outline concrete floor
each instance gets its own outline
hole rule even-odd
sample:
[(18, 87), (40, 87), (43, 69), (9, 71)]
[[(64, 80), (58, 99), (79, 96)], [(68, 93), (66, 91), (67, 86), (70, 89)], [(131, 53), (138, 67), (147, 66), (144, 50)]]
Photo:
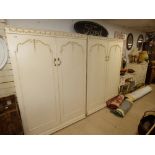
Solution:
[(134, 103), (134, 104), (130, 110), (126, 115), (124, 118), (121, 118), (116, 116), (110, 112), (108, 108), (105, 108), (91, 115), (86, 118), (67, 127), (53, 134), (60, 135), (136, 135), (137, 133), (137, 129), (139, 122), (143, 115), (145, 111), (150, 110), (155, 110), (155, 84), (150, 85), (153, 89), (153, 91), (135, 102)]

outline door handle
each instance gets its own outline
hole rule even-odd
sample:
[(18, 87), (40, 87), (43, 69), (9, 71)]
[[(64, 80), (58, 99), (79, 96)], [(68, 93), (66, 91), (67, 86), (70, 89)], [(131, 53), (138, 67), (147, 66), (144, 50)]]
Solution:
[(58, 66), (60, 66), (62, 62), (61, 61), (59, 57), (58, 59), (57, 59), (59, 63), (58, 62)]
[(105, 61), (108, 61), (108, 56), (105, 56)]
[(54, 66), (58, 66), (56, 64), (56, 58), (54, 58)]
[(105, 61), (109, 61), (110, 57), (109, 56), (105, 56)]

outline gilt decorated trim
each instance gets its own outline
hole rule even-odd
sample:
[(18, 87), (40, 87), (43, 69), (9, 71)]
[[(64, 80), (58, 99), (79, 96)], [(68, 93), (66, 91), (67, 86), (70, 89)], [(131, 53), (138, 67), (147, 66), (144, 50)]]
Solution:
[(107, 40), (109, 38), (105, 37), (97, 36), (93, 36), (89, 35), (88, 38), (89, 39), (94, 39), (103, 40)]
[(51, 53), (52, 51), (52, 50), (50, 46), (50, 45), (45, 43), (40, 40), (30, 39), (27, 40), (21, 43), (18, 43), (16, 49), (15, 53), (18, 53), (19, 46), (22, 45), (23, 45), (29, 42), (32, 43), (33, 43), (34, 47), (35, 50), (36, 44), (36, 43), (40, 43), (44, 45), (45, 47), (46, 45)]
[(123, 39), (114, 38), (110, 38), (98, 36), (93, 36), (89, 35), (88, 38), (89, 39), (93, 39), (104, 40), (111, 41), (115, 41), (120, 42), (118, 41), (123, 41)]
[(73, 49), (74, 45), (75, 45), (79, 46), (82, 50), (82, 53), (84, 51), (83, 46), (76, 42), (70, 41), (65, 44), (61, 46), (60, 53), (62, 53), (64, 48), (69, 45), (73, 46), (72, 47)]
[(99, 48), (99, 47), (103, 47), (105, 50), (106, 52), (106, 47), (104, 45), (100, 44), (95, 44), (91, 46), (89, 50), (89, 52), (92, 52), (92, 49), (95, 47), (97, 47), (99, 52)]
[(80, 38), (87, 39), (87, 35), (86, 35), (75, 33), (68, 32), (58, 31), (42, 30), (33, 29), (19, 28), (8, 26), (5, 27), (5, 32), (9, 34), (23, 34), (28, 35), (26, 34), (30, 35), (34, 35), (45, 36), (53, 36), (60, 37), (64, 37), (68, 36), (66, 37)]
[(111, 46), (108, 52), (108, 56), (110, 57), (111, 52), (112, 48), (116, 47), (115, 48), (115, 52), (118, 47), (119, 49), (120, 54), (121, 52), (122, 51), (120, 46), (118, 45), (114, 45), (112, 46)]
[(87, 39), (87, 35), (80, 34), (76, 33), (66, 32), (58, 31), (56, 31), (54, 32), (57, 37), (65, 37), (65, 36), (69, 37), (73, 37), (80, 38)]
[(51, 46), (49, 44), (42, 42), (44, 41), (39, 40), (35, 40), (35, 43), (39, 43), (43, 44), (43, 45), (48, 47), (49, 51), (52, 52)]
[(41, 35), (50, 36), (54, 36), (54, 32), (50, 31), (46, 31), (31, 29), (19, 28), (7, 26), (6, 28), (5, 26), (5, 32), (11, 34), (24, 34), (28, 35), (26, 34), (33, 35)]
[(29, 42), (32, 43), (34, 41), (31, 39), (29, 39), (21, 43), (19, 43), (17, 44), (15, 53), (18, 53), (19, 46), (23, 45)]

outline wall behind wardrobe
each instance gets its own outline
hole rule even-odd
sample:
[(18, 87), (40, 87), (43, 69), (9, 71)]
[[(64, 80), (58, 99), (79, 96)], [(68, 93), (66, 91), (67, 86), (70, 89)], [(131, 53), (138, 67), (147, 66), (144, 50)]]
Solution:
[[(59, 31), (74, 32), (75, 32), (74, 27), (74, 23), (78, 21), (81, 21), (81, 19), (49, 19), (51, 20), (45, 19), (35, 19), (37, 20), (29, 19), (25, 19), (21, 20), (15, 19), (17, 20), (11, 19), (6, 21), (8, 22), (7, 23), (14, 26), (19, 27), (34, 28), (39, 29), (43, 29)], [(128, 28), (115, 25), (113, 25), (109, 23), (105, 20), (96, 20), (98, 19), (90, 20), (89, 18), (89, 21), (92, 21), (98, 23), (102, 25), (107, 29), (109, 33), (108, 37), (113, 39), (115, 31), (122, 32), (127, 34), (132, 33), (134, 38), (134, 42), (133, 47), (131, 50), (126, 50), (126, 47), (124, 47), (124, 56), (125, 54), (128, 59), (128, 55), (135, 46), (136, 48), (137, 41), (139, 34), (143, 34), (144, 37), (145, 35), (146, 34), (140, 31), (136, 30), (135, 30)]]

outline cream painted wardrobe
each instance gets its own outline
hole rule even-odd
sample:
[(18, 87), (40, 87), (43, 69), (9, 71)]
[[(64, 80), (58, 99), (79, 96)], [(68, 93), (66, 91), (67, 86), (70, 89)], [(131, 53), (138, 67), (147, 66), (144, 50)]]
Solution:
[(25, 134), (49, 134), (58, 130), (85, 117), (86, 91), (86, 36), (82, 35), (67, 33), (60, 32), (42, 31), (13, 28), (6, 28), (6, 32), (11, 60), (13, 66), (13, 70), (17, 94), (20, 109), (23, 123), (24, 129)]
[(88, 39), (88, 48), (87, 69), (87, 113), (88, 115), (106, 106), (105, 102), (109, 99), (117, 95), (118, 95), (119, 84), (120, 78), (120, 73), (121, 63), (122, 53), (123, 41), (118, 39), (109, 39), (101, 37), (89, 36)]

